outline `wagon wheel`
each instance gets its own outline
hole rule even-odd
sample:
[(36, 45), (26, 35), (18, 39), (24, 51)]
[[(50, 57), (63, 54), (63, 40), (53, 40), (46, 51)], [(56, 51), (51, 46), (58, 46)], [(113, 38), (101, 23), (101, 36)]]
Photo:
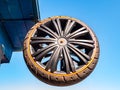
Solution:
[(68, 17), (62, 16), (55, 16), (57, 17), (52, 17), (39, 22), (31, 28), (26, 37), (24, 43), (24, 50), (23, 50), (26, 63), (31, 72), (39, 79), (46, 83), (53, 85), (61, 86), (65, 86), (74, 84), (82, 80), (88, 76), (93, 70), (96, 65), (98, 57), (99, 57), (99, 48), (97, 39), (95, 35), (91, 29), (82, 22), (76, 19)]

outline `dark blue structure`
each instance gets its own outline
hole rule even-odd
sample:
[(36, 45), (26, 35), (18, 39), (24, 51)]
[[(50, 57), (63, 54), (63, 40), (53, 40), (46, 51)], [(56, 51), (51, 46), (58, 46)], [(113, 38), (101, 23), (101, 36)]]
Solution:
[(40, 20), (39, 9), (38, 0), (0, 0), (0, 61), (1, 63), (5, 63), (9, 62), (13, 51), (18, 51), (22, 50), (23, 42), (25, 36), (28, 31), (38, 20), (39, 18)]

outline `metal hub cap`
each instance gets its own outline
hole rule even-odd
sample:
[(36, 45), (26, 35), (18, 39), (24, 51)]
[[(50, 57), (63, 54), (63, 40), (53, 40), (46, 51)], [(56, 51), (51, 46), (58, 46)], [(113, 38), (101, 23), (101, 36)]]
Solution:
[(56, 18), (58, 19), (53, 19), (46, 21), (39, 26), (36, 30), (33, 36), (31, 39), (30, 46), (31, 44), (31, 54), (35, 61), (47, 71), (51, 72), (52, 73), (61, 73), (59, 74), (68, 73), (66, 74), (72, 73), (81, 68), (89, 62), (93, 53), (94, 47), (94, 40), (90, 32), (89, 28), (82, 23), (75, 21), (77, 20), (62, 18)]
[(67, 40), (65, 38), (62, 38), (58, 39), (58, 45), (63, 46), (65, 46), (67, 44)]

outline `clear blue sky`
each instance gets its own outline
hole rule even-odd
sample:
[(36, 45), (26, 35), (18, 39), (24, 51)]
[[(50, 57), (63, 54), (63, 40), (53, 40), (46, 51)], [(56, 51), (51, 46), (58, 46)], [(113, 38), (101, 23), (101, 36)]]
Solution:
[(74, 90), (72, 89), (81, 90), (120, 90), (120, 39), (120, 0), (40, 0), (40, 5), (41, 19), (43, 19), (52, 16), (61, 15), (70, 16), (81, 20), (91, 27), (93, 29), (97, 36), (100, 44), (100, 56), (99, 61), (95, 69), (91, 74), (91, 75), (81, 82), (72, 86), (64, 87), (57, 87), (48, 85), (42, 82), (37, 79), (30, 73), (25, 64), (23, 57), (22, 52), (14, 52), (12, 56), (11, 61), (9, 64), (5, 64), (1, 65), (0, 70), (0, 90), (62, 90)]

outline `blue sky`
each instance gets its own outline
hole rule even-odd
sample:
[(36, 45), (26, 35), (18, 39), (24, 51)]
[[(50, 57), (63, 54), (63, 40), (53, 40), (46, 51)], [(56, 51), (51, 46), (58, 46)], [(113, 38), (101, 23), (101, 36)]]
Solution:
[(4, 64), (0, 66), (0, 90), (62, 90), (68, 90), (66, 89), (73, 90), (73, 89), (80, 90), (120, 90), (120, 52), (119, 54), (120, 48), (120, 0), (39, 0), (40, 7), (41, 19), (47, 18), (48, 17), (61, 15), (70, 16), (79, 19), (85, 23), (90, 27), (91, 27), (96, 34), (98, 38), (100, 45), (100, 57), (97, 65), (94, 71), (86, 79), (79, 83), (71, 86), (63, 87), (57, 87), (48, 85), (40, 81), (33, 76), (27, 68), (24, 61), (23, 57), (22, 52), (14, 52), (12, 56), (11, 61), (9, 64)]

